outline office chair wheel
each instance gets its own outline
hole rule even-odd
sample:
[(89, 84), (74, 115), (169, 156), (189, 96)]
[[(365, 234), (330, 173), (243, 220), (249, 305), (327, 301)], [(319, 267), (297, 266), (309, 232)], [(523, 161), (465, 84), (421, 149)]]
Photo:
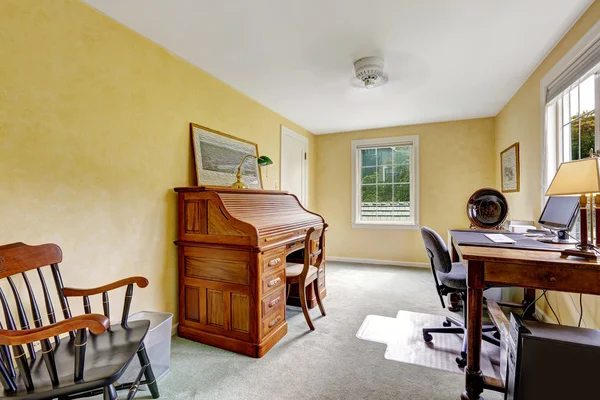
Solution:
[(423, 333), (423, 337), (424, 341), (428, 343), (432, 341), (433, 340), (433, 336), (431, 334), (427, 333)]
[(448, 321), (445, 321), (441, 324), (445, 327), (450, 327), (451, 325), (452, 324)]
[(466, 359), (461, 357), (457, 357), (456, 360), (457, 365), (462, 368), (466, 366), (467, 364), (467, 363)]

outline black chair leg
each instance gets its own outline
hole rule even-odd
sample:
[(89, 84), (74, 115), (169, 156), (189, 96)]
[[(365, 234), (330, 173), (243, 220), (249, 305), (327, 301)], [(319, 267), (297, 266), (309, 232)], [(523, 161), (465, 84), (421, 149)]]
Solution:
[(458, 319), (450, 316), (449, 315), (446, 319), (445, 323), (442, 325), (447, 326), (449, 326), (454, 325), (459, 327), (463, 327), (464, 325), (464, 323)]
[(423, 338), (425, 342), (429, 342), (433, 340), (431, 333), (439, 333), (458, 334), (462, 334), (464, 331), (464, 329), (459, 327), (441, 327), (439, 328), (423, 328)]
[(144, 344), (142, 343), (137, 353), (142, 368), (146, 367), (144, 375), (149, 389), (154, 400), (160, 397), (159, 391), (149, 358), (148, 357)]
[(114, 386), (115, 385), (111, 385), (104, 387), (103, 394), (103, 400), (117, 400), (118, 397), (117, 392)]
[(467, 363), (467, 356), (468, 336), (466, 331), (465, 329), (465, 333), (463, 337), (463, 342), (460, 357), (456, 357), (456, 363), (457, 363), (459, 367), (465, 367)]
[(491, 335), (484, 333), (482, 335), (482, 340), (495, 345), (498, 346), (500, 346), (500, 340), (499, 340), (492, 335)]

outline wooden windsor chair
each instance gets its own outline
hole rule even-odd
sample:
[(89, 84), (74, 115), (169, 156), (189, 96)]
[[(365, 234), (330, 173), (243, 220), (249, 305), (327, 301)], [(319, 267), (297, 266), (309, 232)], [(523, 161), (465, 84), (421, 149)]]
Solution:
[[(77, 289), (64, 287), (58, 264), (62, 261), (62, 252), (59, 246), (52, 244), (30, 246), (20, 243), (0, 246), (0, 283), (6, 279), (14, 298), (14, 307), (10, 304), (2, 288), (9, 290), (6, 285), (0, 284), (0, 300), (7, 329), (0, 324), (0, 382), (5, 390), (0, 395), (0, 399), (53, 399), (66, 400), (103, 394), (104, 400), (116, 400), (118, 389), (128, 389), (127, 400), (134, 398), (140, 384), (147, 384), (153, 398), (159, 398), (159, 391), (143, 341), (149, 328), (149, 320), (127, 322), (132, 299), (134, 284), (142, 288), (148, 285), (147, 279), (140, 277), (127, 278), (95, 289)], [(121, 323), (117, 326), (110, 326), (109, 291), (125, 286), (126, 290)], [(48, 286), (42, 271), (50, 267), (64, 319), (58, 322)], [(114, 386), (136, 354), (141, 365), (141, 370), (135, 381)], [(72, 316), (68, 297), (82, 297), (85, 315)], [(104, 315), (92, 314), (89, 296), (102, 294)], [(43, 296), (48, 325), (43, 324), (43, 317), (36, 299), (36, 294)], [(36, 273), (39, 279), (38, 292), (34, 288), (28, 272)], [(28, 297), (23, 299), (17, 289), (24, 283)], [(13, 309), (18, 317), (20, 329), (16, 327)], [(35, 327), (31, 327), (29, 321), (31, 315)], [(37, 352), (35, 346), (36, 341), (41, 347)], [(68, 337), (60, 337), (68, 332)], [(30, 307), (30, 314), (25, 310)]]

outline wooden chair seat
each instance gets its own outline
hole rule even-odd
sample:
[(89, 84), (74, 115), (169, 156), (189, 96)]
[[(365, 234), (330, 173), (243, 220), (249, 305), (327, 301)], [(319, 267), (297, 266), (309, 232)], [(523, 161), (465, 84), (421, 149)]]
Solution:
[[(291, 263), (286, 265), (286, 277), (292, 278), (297, 277), (303, 272), (304, 264)], [(307, 281), (311, 281), (317, 278), (318, 268), (314, 266), (309, 266), (307, 276)]]
[[(62, 340), (60, 344), (55, 347), (55, 360), (60, 383), (59, 387), (53, 387), (40, 350), (38, 351), (36, 360), (30, 364), (32, 377), (35, 383), (35, 392), (27, 393), (22, 378), (18, 376), (18, 390), (14, 393), (0, 393), (0, 398), (13, 399), (29, 399), (33, 400), (46, 399), (50, 396), (63, 396), (100, 388), (114, 383), (121, 377), (129, 363), (135, 356), (149, 328), (150, 323), (146, 320), (128, 322), (128, 329), (118, 325), (113, 325), (104, 333), (100, 335), (89, 335), (87, 340), (83, 382), (74, 383), (74, 375), (73, 362), (75, 346), (75, 340)], [(136, 358), (133, 362), (138, 362)]]

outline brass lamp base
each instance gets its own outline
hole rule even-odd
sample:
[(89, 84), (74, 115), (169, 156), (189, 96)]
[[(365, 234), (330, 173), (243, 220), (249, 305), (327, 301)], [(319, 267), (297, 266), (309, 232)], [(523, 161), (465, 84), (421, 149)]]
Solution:
[(239, 169), (238, 168), (238, 173), (236, 174), (236, 178), (237, 178), (236, 182), (231, 185), (232, 188), (241, 189), (247, 189), (248, 187), (242, 180), (241, 181), (242, 175)]

